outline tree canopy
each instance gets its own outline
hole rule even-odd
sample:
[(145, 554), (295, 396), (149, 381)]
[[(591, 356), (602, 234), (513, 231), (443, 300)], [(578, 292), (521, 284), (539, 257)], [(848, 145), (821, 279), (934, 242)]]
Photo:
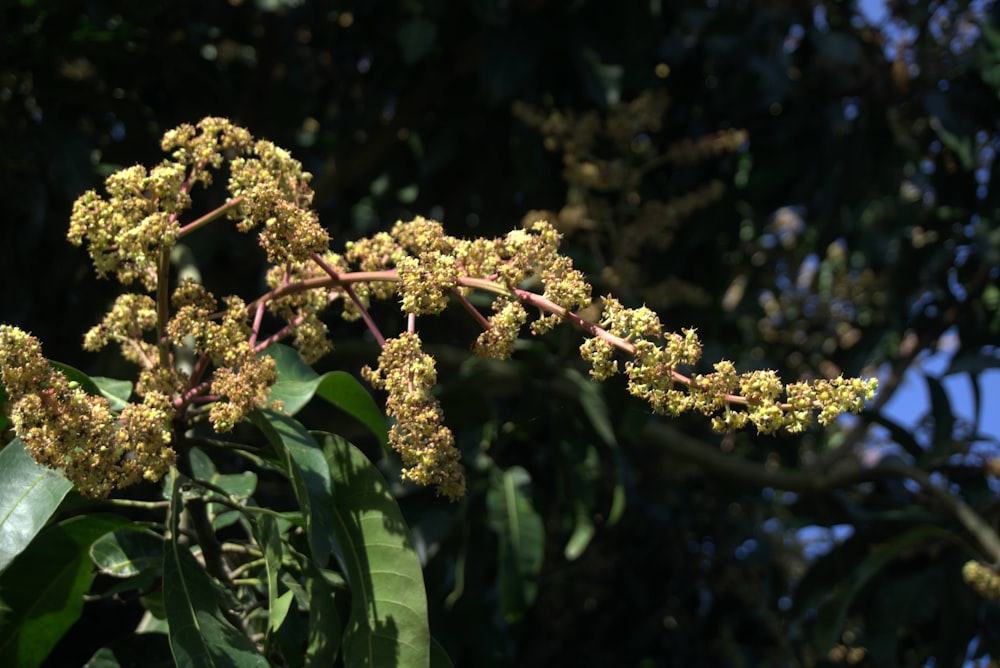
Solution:
[[(919, 0), (879, 2), (492, 0), (329, 3), (267, 0), (200, 3), (19, 1), (4, 5), (0, 57), (0, 244), (8, 279), (0, 286), (0, 321), (28, 328), (46, 343), (46, 355), (100, 376), (123, 377), (135, 371), (111, 355), (83, 352), (80, 337), (101, 319), (115, 293), (90, 273), (90, 258), (65, 242), (73, 201), (123, 166), (159, 161), (159, 138), (169, 128), (222, 116), (285, 148), (311, 173), (319, 223), (337, 241), (357, 240), (421, 215), (438, 220), (451, 237), (495, 237), (542, 219), (563, 235), (563, 247), (600, 295), (612, 293), (628, 307), (649, 307), (669, 330), (696, 329), (704, 347), (699, 374), (726, 358), (741, 372), (772, 369), (785, 381), (877, 376), (880, 391), (863, 412), (793, 434), (760, 434), (753, 426), (720, 436), (704, 416), (662, 417), (627, 392), (625, 379), (591, 382), (573, 331), (520, 340), (507, 363), (472, 358), (475, 329), (452, 315), (421, 322), (438, 368), (439, 401), (465, 466), (467, 495), (455, 505), (398, 480), (398, 461), (381, 462), (423, 565), (431, 633), (455, 665), (691, 666), (696, 665), (961, 665), (966, 658), (998, 658), (1000, 460), (994, 421), (1000, 329), (1000, 195), (993, 179), (1000, 113), (1000, 15), (992, 3)], [(106, 597), (90, 603), (51, 656), (52, 665), (82, 664), (103, 646), (130, 636), (139, 609)], [(208, 230), (187, 249), (213, 270), (213, 289), (250, 298), (266, 281), (252, 245)], [(379, 346), (354, 325), (330, 320), (336, 347), (316, 364), (317, 372), (360, 372), (379, 358)], [(336, 424), (369, 454), (381, 452), (378, 440), (341, 413), (305, 407), (318, 425)], [(404, 330), (403, 317), (389, 306), (378, 317)]]

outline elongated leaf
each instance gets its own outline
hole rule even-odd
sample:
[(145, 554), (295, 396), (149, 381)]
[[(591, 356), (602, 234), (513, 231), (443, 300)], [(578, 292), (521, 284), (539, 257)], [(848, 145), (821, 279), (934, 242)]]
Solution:
[(333, 590), (321, 571), (310, 562), (304, 573), (304, 583), (308, 598), (309, 622), (307, 647), (304, 662), (304, 666), (318, 668), (333, 665), (340, 647), (342, 631), (340, 620), (335, 603)]
[[(215, 487), (223, 490), (239, 501), (246, 500), (254, 494), (258, 482), (256, 474), (250, 470), (234, 474), (220, 474), (209, 456), (199, 448), (192, 448), (189, 453), (189, 457), (193, 478), (210, 483)], [(214, 529), (218, 530), (236, 523), (240, 517), (240, 512), (220, 503), (208, 503), (208, 513)], [(205, 489), (205, 496), (212, 496), (216, 492)]]
[(254, 523), (255, 532), (257, 541), (264, 553), (268, 590), (268, 633), (272, 633), (278, 630), (288, 609), (284, 608), (284, 614), (279, 614), (278, 607), (278, 586), (281, 570), (282, 543), (276, 519), (266, 515), (261, 515)]
[(307, 536), (312, 556), (317, 565), (322, 568), (327, 564), (333, 545), (333, 486), (328, 465), (321, 449), (310, 433), (292, 417), (270, 410), (259, 410), (251, 414), (251, 420), (264, 434), (272, 445), (285, 472), (291, 482), (305, 521)]
[(0, 632), (0, 665), (30, 668), (41, 664), (64, 633), (79, 619), (83, 606), (83, 596), (90, 588), (93, 578), (93, 568), (88, 555), (91, 544), (101, 536), (129, 524), (122, 518), (104, 515), (91, 515), (72, 518), (43, 530), (0, 577), (0, 597), (6, 612)]
[(564, 556), (571, 561), (579, 557), (589, 544), (596, 531), (592, 518), (596, 491), (596, 487), (600, 481), (600, 457), (595, 447), (591, 444), (573, 444), (563, 441), (560, 445), (560, 451), (564, 457), (568, 500), (573, 509), (574, 527), (564, 549)]
[(498, 480), (493, 481), (487, 493), (487, 509), (489, 526), (499, 536), (500, 598), (501, 610), (508, 621), (518, 621), (533, 602), (537, 593), (537, 579), (541, 569), (544, 547), (544, 529), (542, 519), (532, 507), (524, 489), (530, 481), (529, 473), (519, 467), (512, 467), (502, 473)]
[(911, 431), (903, 427), (880, 412), (878, 413), (872, 413), (872, 421), (886, 428), (889, 432), (894, 442), (901, 446), (907, 453), (916, 458), (922, 457), (926, 454), (925, 450), (915, 439)]
[(832, 647), (840, 635), (844, 621), (855, 598), (874, 577), (900, 554), (918, 544), (933, 538), (949, 538), (948, 532), (940, 527), (926, 525), (914, 528), (896, 537), (884, 546), (873, 549), (863, 561), (852, 569), (850, 578), (838, 587), (834, 596), (821, 607), (815, 622), (814, 637), (818, 647), (822, 652)]
[(0, 452), (0, 572), (7, 568), (13, 558), (23, 551), (54, 514), (62, 500), (73, 486), (60, 472), (39, 465), (29, 455), (20, 439), (16, 438)]
[(977, 351), (961, 351), (952, 358), (948, 368), (945, 372), (945, 375), (949, 375), (962, 372), (970, 372), (977, 373), (988, 369), (1000, 367), (1000, 356), (993, 354), (988, 354)]
[(383, 447), (387, 447), (388, 435), (385, 420), (381, 410), (363, 386), (350, 374), (340, 371), (328, 372), (321, 376), (305, 363), (293, 348), (275, 343), (264, 352), (275, 360), (278, 378), (271, 390), (270, 399), (282, 401), (285, 412), (295, 416), (315, 395), (320, 397), (359, 421), (377, 438)]
[(584, 413), (597, 434), (605, 444), (612, 447), (617, 446), (617, 440), (608, 413), (607, 406), (601, 395), (600, 385), (585, 377), (577, 370), (573, 368), (567, 368), (562, 375), (577, 389), (577, 398)]
[(382, 412), (371, 396), (353, 376), (343, 371), (333, 371), (322, 375), (316, 391), (317, 395), (359, 421), (378, 439), (383, 448), (388, 447), (388, 433)]
[(268, 666), (267, 662), (256, 650), (250, 640), (227, 620), (219, 608), (217, 591), (214, 583), (185, 545), (178, 544), (179, 518), (183, 510), (180, 487), (175, 481), (171, 497), (170, 516), (171, 539), (167, 541), (163, 565), (163, 598), (169, 629), (170, 647), (177, 665), (197, 668), (221, 666), (236, 668), (247, 666)]
[(933, 429), (931, 451), (938, 456), (946, 455), (950, 448), (954, 431), (955, 419), (947, 393), (940, 381), (934, 378), (926, 376), (931, 404), (931, 414), (933, 418)]
[[(564, 375), (578, 390), (578, 401), (582, 410), (596, 433), (610, 450), (614, 467), (614, 484), (611, 507), (608, 512), (607, 525), (611, 526), (615, 524), (624, 512), (626, 498), (623, 480), (622, 454), (611, 421), (606, 402), (603, 397), (600, 385), (589, 379), (575, 369), (567, 369)], [(577, 540), (581, 541), (587, 529), (581, 528)], [(576, 526), (583, 526), (578, 522)]]
[(343, 658), (347, 667), (427, 666), (431, 658), (426, 596), (420, 562), (412, 544), (406, 523), (381, 474), (361, 452), (340, 437), (316, 432), (336, 483), (336, 553), (348, 580), (352, 598), (352, 609), (343, 638)]
[(453, 666), (451, 659), (444, 648), (436, 639), (432, 637), (431, 641), (430, 668), (452, 668)]

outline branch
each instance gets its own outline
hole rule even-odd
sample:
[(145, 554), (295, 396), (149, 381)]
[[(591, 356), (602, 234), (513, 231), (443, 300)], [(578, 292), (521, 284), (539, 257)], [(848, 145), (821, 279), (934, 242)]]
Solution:
[(727, 455), (711, 445), (694, 438), (671, 426), (650, 422), (642, 434), (643, 439), (677, 457), (696, 464), (712, 476), (757, 488), (767, 487), (804, 494), (823, 494), (866, 482), (873, 482), (889, 478), (899, 478), (912, 480), (937, 499), (947, 513), (971, 534), (985, 554), (996, 564), (1000, 564), (1000, 535), (973, 509), (960, 497), (933, 483), (928, 473), (916, 467), (888, 462), (865, 468), (857, 458), (840, 460), (838, 467), (826, 468), (822, 464), (802, 471), (779, 467), (771, 469), (737, 456)]

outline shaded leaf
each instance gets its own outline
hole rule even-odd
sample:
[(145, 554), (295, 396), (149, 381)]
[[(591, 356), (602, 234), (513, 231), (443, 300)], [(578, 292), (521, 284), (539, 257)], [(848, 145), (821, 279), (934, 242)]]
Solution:
[(924, 525), (910, 530), (897, 536), (886, 544), (871, 550), (863, 561), (853, 567), (847, 580), (836, 587), (834, 595), (820, 609), (816, 618), (813, 633), (818, 648), (822, 651), (829, 649), (839, 638), (847, 615), (854, 600), (867, 584), (900, 554), (918, 544), (934, 538), (949, 538), (950, 534), (946, 530), (936, 526)]
[(328, 465), (323, 453), (311, 434), (299, 423), (289, 416), (264, 408), (251, 414), (251, 420), (264, 434), (274, 449), (280, 464), (292, 484), (295, 495), (303, 514), (311, 554), (318, 567), (324, 567), (328, 561), (333, 545), (333, 486)]
[(448, 654), (440, 643), (433, 637), (431, 637), (430, 668), (452, 668), (453, 664)]
[(277, 523), (273, 517), (266, 515), (261, 515), (254, 520), (254, 527), (257, 541), (264, 554), (267, 581), (268, 603), (268, 633), (274, 633), (280, 626), (288, 609), (286, 604), (282, 614), (278, 611), (279, 581), (281, 570), (282, 542)]
[(931, 451), (938, 456), (946, 454), (950, 448), (956, 422), (947, 393), (940, 381), (929, 376), (924, 376), (928, 386), (931, 405), (931, 413), (933, 420), (933, 430), (931, 444)]
[(987, 354), (977, 351), (961, 351), (952, 358), (950, 364), (944, 375), (950, 375), (963, 372), (978, 372), (994, 368), (1000, 368), (1000, 357), (991, 354)]
[(171, 539), (166, 542), (163, 566), (163, 598), (169, 630), (170, 646), (176, 663), (181, 666), (208, 667), (223, 666), (237, 668), (243, 666), (268, 666), (267, 661), (259, 655), (251, 641), (225, 618), (219, 607), (219, 593), (214, 583), (186, 546), (178, 543), (180, 514), (184, 511), (181, 499), (181, 485), (175, 480), (170, 509), (170, 527)]
[(925, 455), (925, 450), (916, 440), (912, 432), (908, 430), (889, 418), (883, 413), (871, 413), (872, 421), (888, 430), (894, 442), (901, 446), (907, 453), (916, 458), (919, 458)]
[(304, 570), (303, 579), (308, 599), (309, 623), (307, 645), (304, 662), (305, 667), (325, 667), (333, 664), (339, 650), (342, 631), (340, 620), (335, 603), (333, 590), (322, 571), (309, 562)]
[(133, 577), (145, 571), (158, 568), (162, 565), (164, 544), (161, 536), (142, 530), (137, 526), (129, 529), (117, 531), (104, 535), (94, 543), (90, 550), (90, 556), (93, 562), (101, 572), (112, 577), (125, 578)]
[(811, 30), (809, 34), (810, 39), (822, 55), (829, 59), (844, 65), (856, 65), (860, 60), (862, 52), (861, 45), (856, 38), (846, 32), (832, 31), (825, 31), (817, 28)]
[(515, 621), (521, 618), (536, 597), (538, 586), (537, 580), (541, 569), (544, 551), (544, 529), (542, 519), (532, 507), (525, 490), (530, 480), (529, 474), (521, 467), (512, 467), (493, 479), (487, 494), (487, 510), (489, 527), (499, 536), (499, 581), (501, 610), (508, 621)]
[[(236, 500), (243, 501), (250, 498), (256, 490), (258, 479), (256, 474), (251, 471), (245, 471), (233, 474), (219, 474), (214, 463), (206, 453), (198, 448), (191, 448), (189, 455), (192, 475), (197, 480), (204, 481), (226, 492)], [(239, 521), (241, 515), (239, 511), (222, 504), (213, 502), (208, 504), (208, 511), (213, 527), (217, 530), (231, 525)], [(210, 497), (217, 493), (211, 490), (203, 489), (203, 496)]]
[(589, 544), (595, 533), (595, 528), (592, 518), (596, 493), (596, 488), (600, 481), (600, 458), (596, 448), (590, 444), (573, 444), (564, 441), (560, 443), (560, 451), (564, 456), (562, 469), (566, 472), (566, 482), (569, 505), (573, 508), (574, 528), (564, 548), (564, 556), (571, 561), (579, 557)]
[(408, 66), (420, 61), (433, 48), (437, 35), (437, 26), (431, 21), (424, 18), (414, 18), (400, 25), (397, 29), (396, 37), (401, 52), (403, 63)]
[(85, 663), (85, 668), (117, 668), (121, 667), (132, 668), (139, 666), (143, 668), (174, 668), (175, 664), (172, 657), (166, 633), (151, 632), (146, 628), (141, 632), (118, 638), (110, 645), (100, 649)]
[(83, 596), (89, 589), (93, 580), (93, 567), (88, 555), (91, 545), (102, 535), (128, 525), (128, 521), (120, 517), (97, 514), (72, 518), (47, 528), (18, 556), (0, 578), (0, 595), (5, 613), (0, 631), (0, 665), (26, 667), (39, 666), (60, 638), (80, 617), (83, 606)]

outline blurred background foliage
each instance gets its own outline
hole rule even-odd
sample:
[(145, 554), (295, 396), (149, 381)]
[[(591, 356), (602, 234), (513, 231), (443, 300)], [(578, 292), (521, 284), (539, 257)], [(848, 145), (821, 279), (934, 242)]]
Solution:
[[(617, 385), (595, 386), (581, 373), (573, 331), (524, 342), (507, 365), (472, 360), (473, 324), (454, 314), (420, 323), (439, 360), (442, 402), (470, 472), (470, 496), (455, 506), (397, 484), (425, 565), (434, 632), (458, 666), (599, 665), (603, 666), (956, 665), (977, 655), (1000, 659), (997, 605), (978, 598), (960, 579), (967, 559), (995, 560), (944, 497), (963, 499), (991, 532), (998, 522), (996, 433), (982, 433), (1000, 326), (998, 194), (994, 179), (1000, 112), (1000, 10), (984, 1), (588, 0), (476, 0), (164, 2), (5, 0), (0, 18), (0, 243), (6, 278), (0, 284), (0, 320), (26, 327), (45, 342), (47, 355), (97, 374), (127, 376), (129, 368), (81, 353), (80, 336), (106, 309), (112, 284), (94, 279), (84, 254), (63, 241), (72, 200), (119, 166), (159, 160), (158, 138), (165, 129), (209, 115), (226, 116), (289, 149), (314, 173), (320, 218), (341, 243), (416, 215), (438, 218), (454, 236), (497, 236), (531, 218), (547, 217), (566, 234), (566, 248), (602, 294), (612, 290), (633, 307), (646, 302), (671, 327), (697, 327), (706, 344), (706, 364), (727, 356), (742, 370), (776, 367), (785, 379), (877, 373), (883, 385), (875, 404), (861, 417), (795, 437), (715, 436), (702, 419), (655, 420)], [(253, 296), (264, 283), (255, 248), (221, 230), (191, 238), (191, 251), (214, 291)], [(95, 648), (132, 630), (134, 612), (105, 600), (64, 641), (52, 665), (80, 664)], [(333, 325), (338, 348), (320, 366), (353, 371), (376, 357), (375, 344), (354, 325)], [(885, 410), (906, 379), (917, 386), (907, 422)], [(970, 389), (961, 400), (945, 388), (959, 374)], [(876, 473), (837, 478), (838, 467), (875, 467)], [(391, 324), (399, 312), (388, 304), (375, 315)]]

